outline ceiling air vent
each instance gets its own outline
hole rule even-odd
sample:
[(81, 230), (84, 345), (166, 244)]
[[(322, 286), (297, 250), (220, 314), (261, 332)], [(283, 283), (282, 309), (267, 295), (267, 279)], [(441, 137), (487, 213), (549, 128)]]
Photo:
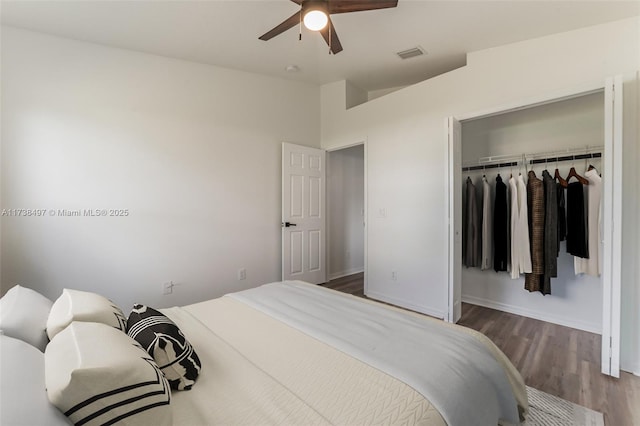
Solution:
[(399, 52), (397, 52), (397, 55), (403, 60), (411, 58), (422, 55), (425, 53), (423, 49), (419, 47), (415, 47), (410, 49)]

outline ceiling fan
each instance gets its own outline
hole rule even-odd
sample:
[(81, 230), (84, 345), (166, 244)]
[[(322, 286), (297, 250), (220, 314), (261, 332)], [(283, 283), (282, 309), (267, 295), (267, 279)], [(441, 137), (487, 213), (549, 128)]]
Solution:
[(332, 22), (330, 16), (332, 14), (355, 12), (396, 7), (399, 0), (290, 0), (301, 6), (300, 10), (290, 17), (266, 33), (259, 37), (260, 40), (266, 41), (284, 32), (298, 24), (304, 24), (308, 29), (320, 32), (328, 45), (330, 49), (330, 53), (336, 54), (343, 50), (343, 49)]

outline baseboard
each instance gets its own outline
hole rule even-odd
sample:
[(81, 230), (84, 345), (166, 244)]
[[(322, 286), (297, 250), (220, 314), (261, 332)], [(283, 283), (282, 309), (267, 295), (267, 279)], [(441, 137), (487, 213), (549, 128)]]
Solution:
[(623, 371), (636, 376), (640, 377), (640, 369), (636, 368), (632, 366), (628, 368), (625, 366), (621, 364), (620, 367), (620, 371)]
[(428, 315), (440, 319), (444, 319), (446, 315), (446, 312), (428, 307), (421, 306), (399, 299), (391, 297), (375, 292), (368, 291), (365, 295), (369, 298), (387, 303), (403, 308)]
[(330, 273), (329, 276), (329, 280), (333, 280), (336, 279), (355, 274), (364, 272), (364, 268), (362, 267), (358, 267), (360, 268), (353, 268), (349, 270), (345, 271)]
[(551, 315), (547, 313), (493, 301), (473, 296), (467, 296), (463, 295), (462, 298), (463, 302), (481, 306), (523, 316), (548, 322), (564, 326), (597, 334), (602, 334), (601, 326), (597, 324), (580, 321), (576, 321), (569, 319)]

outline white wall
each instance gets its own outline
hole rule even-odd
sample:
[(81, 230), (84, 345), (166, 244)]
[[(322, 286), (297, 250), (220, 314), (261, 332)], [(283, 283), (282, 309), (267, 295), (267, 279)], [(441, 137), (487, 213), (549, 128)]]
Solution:
[[(478, 158), (495, 155), (530, 154), (602, 146), (604, 130), (604, 93), (590, 95), (519, 111), (466, 122), (462, 123), (462, 164), (478, 164)], [(513, 281), (507, 272), (496, 273), (493, 269), (482, 271), (478, 268), (462, 268), (462, 300), (468, 302), (597, 333), (602, 333), (602, 282), (600, 278), (586, 275), (574, 275), (574, 257), (566, 253), (566, 245), (562, 241), (558, 261), (558, 277), (551, 280), (551, 294), (531, 293), (524, 289), (524, 275)], [(495, 176), (500, 172), (506, 184), (510, 174), (522, 173), (525, 177), (530, 167), (506, 167), (502, 169), (492, 169), (463, 172), (463, 182), (468, 175), (474, 182), (480, 195), (482, 177), (485, 173), (493, 192), (495, 188)], [(590, 163), (602, 172), (602, 159), (593, 159), (533, 165), (533, 171), (542, 179), (542, 171), (546, 169), (553, 175), (556, 166), (565, 178), (572, 164), (581, 175)]]
[(328, 153), (327, 194), (328, 217), (329, 269), (329, 277), (332, 279), (364, 271), (364, 145), (359, 145)]
[[(66, 287), (97, 291), (111, 298), (126, 311), (135, 301), (161, 307), (194, 302), (280, 279), (281, 141), (319, 147), (319, 89), (314, 86), (188, 62), (58, 38), (11, 28), (2, 28), (2, 207), (6, 209), (129, 209), (128, 217), (6, 217), (2, 217), (2, 292), (17, 283), (34, 288), (53, 299)], [(161, 296), (161, 283), (172, 280), (180, 284), (171, 296)], [(247, 268), (247, 280), (237, 281), (237, 268)]]
[[(640, 185), (640, 175), (636, 173), (638, 136), (636, 125), (638, 114), (636, 72), (640, 67), (640, 19), (633, 18), (473, 53), (468, 56), (467, 66), (347, 110), (344, 106), (345, 82), (322, 86), (322, 122), (321, 135), (323, 148), (333, 148), (367, 140), (368, 216), (368, 284), (370, 296), (443, 317), (447, 306), (447, 251), (448, 237), (447, 210), (447, 148), (444, 125), (445, 117), (464, 115), (597, 82), (603, 82), (608, 75), (623, 74), (625, 87), (623, 239), (622, 326), (621, 364), (626, 370), (640, 367), (640, 350), (636, 336), (640, 323), (636, 312), (640, 280), (638, 268), (638, 216), (637, 189)], [(398, 281), (391, 280), (391, 272), (398, 270)]]

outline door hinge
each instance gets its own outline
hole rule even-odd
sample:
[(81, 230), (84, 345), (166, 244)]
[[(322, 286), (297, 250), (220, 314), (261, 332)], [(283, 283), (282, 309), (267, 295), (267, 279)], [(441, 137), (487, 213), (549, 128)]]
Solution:
[(612, 102), (615, 102), (615, 96), (616, 94), (615, 90), (615, 86), (612, 90)]
[(609, 349), (609, 357), (611, 361), (612, 355), (612, 345), (613, 347), (612, 340), (612, 336), (610, 336)]

